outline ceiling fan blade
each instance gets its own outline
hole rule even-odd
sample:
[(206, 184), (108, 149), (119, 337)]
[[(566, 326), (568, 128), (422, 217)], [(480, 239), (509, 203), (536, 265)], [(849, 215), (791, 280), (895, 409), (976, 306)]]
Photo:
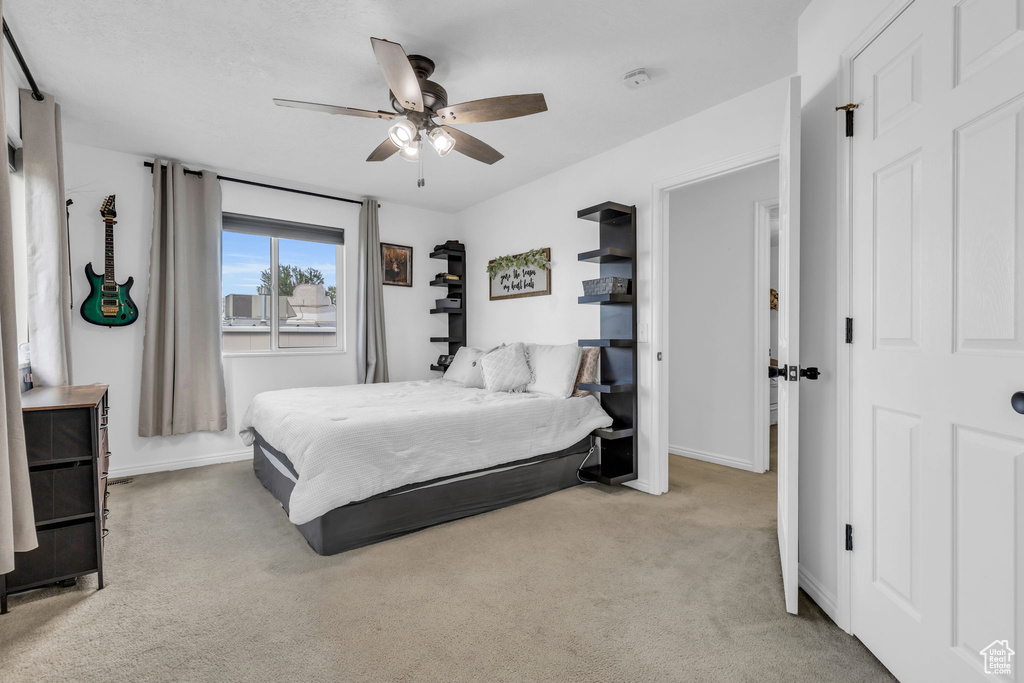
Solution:
[(436, 112), (444, 122), (452, 124), (482, 122), (507, 119), (530, 115), (542, 112), (547, 110), (546, 102), (543, 94), (535, 94), (513, 95), (489, 98), (444, 107)]
[(450, 134), (456, 140), (454, 150), (474, 159), (490, 165), (504, 158), (503, 155), (493, 148), (475, 137), (449, 126), (439, 126)]
[(408, 110), (423, 112), (423, 97), (419, 82), (404, 50), (400, 44), (381, 39), (371, 38), (371, 43), (378, 63), (388, 84), (398, 103)]
[(374, 111), (315, 103), (274, 98), (274, 103), (279, 106), (322, 112), (331, 114), (370, 118), (375, 118), (389, 120), (393, 120), (397, 114), (384, 111)]
[(389, 137), (382, 142), (367, 158), (366, 161), (373, 162), (383, 161), (399, 151), (399, 147), (392, 142)]

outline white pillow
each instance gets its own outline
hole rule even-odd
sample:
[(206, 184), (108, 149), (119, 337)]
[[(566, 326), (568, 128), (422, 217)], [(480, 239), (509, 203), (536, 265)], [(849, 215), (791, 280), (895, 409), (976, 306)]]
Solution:
[(444, 379), (461, 383), (465, 388), (485, 388), (480, 360), (486, 352), (472, 347), (460, 347), (457, 352), (451, 364), (444, 375)]
[(486, 388), (489, 392), (522, 392), (534, 379), (534, 375), (528, 363), (524, 343), (519, 342), (510, 345), (501, 347), (487, 354), (480, 359)]
[(554, 396), (558, 398), (568, 398), (573, 393), (581, 359), (581, 348), (576, 344), (554, 345), (526, 344), (528, 361), (535, 375), (535, 381), (527, 388), (528, 392)]

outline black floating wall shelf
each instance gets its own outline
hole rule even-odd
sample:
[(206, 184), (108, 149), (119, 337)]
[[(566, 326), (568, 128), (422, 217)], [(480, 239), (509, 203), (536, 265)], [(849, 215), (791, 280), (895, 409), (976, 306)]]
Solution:
[[(447, 355), (454, 355), (458, 349), (466, 345), (467, 328), (466, 303), (465, 296), (466, 260), (464, 251), (447, 248), (439, 248), (430, 253), (430, 258), (442, 260), (447, 264), (445, 272), (457, 276), (458, 280), (439, 278), (430, 281), (430, 286), (447, 288), (447, 297), (438, 298), (461, 298), (461, 308), (431, 308), (430, 314), (447, 315), (448, 335), (429, 338), (432, 343), (447, 344)], [(433, 371), (445, 372), (447, 368), (432, 363), (429, 368)]]
[(578, 345), (582, 347), (632, 347), (635, 342), (631, 339), (583, 339), (578, 341)]
[(597, 295), (580, 296), (578, 299), (579, 304), (628, 304), (633, 302), (634, 298), (632, 294), (601, 294)]
[(600, 483), (614, 485), (637, 479), (638, 426), (638, 403), (635, 381), (637, 377), (637, 353), (635, 342), (637, 337), (636, 284), (636, 207), (610, 202), (578, 211), (578, 218), (599, 223), (600, 248), (579, 254), (578, 261), (600, 264), (600, 277), (627, 277), (632, 283), (629, 293), (583, 296), (578, 297), (579, 304), (601, 304), (601, 338), (579, 340), (579, 346), (601, 347), (600, 376), (599, 384), (580, 384), (579, 388), (591, 391), (598, 395), (603, 408), (613, 419), (613, 427), (595, 430), (593, 434), (599, 442), (599, 461), (581, 469), (581, 476)]
[(616, 248), (602, 248), (597, 250), (581, 253), (577, 256), (579, 261), (596, 263), (609, 263), (623, 261), (628, 261), (634, 257), (635, 251), (626, 249)]

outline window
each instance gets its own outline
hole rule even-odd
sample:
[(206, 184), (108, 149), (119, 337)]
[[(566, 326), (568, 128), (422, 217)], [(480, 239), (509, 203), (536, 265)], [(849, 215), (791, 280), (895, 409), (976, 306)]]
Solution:
[(340, 229), (229, 213), (223, 215), (222, 254), (222, 327), (224, 353), (271, 352), (338, 349), (341, 345), (339, 331), (344, 329), (342, 282), (344, 231)]

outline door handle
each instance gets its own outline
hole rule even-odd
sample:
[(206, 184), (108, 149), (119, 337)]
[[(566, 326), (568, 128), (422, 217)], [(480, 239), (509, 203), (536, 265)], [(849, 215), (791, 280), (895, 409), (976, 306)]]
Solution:
[(1019, 391), (1012, 394), (1010, 402), (1012, 407), (1017, 413), (1024, 414), (1024, 391)]
[(820, 375), (819, 368), (812, 366), (800, 369), (799, 373), (801, 378), (804, 378), (810, 380), (817, 380)]
[[(801, 378), (811, 380), (817, 380), (821, 374), (818, 368), (813, 366), (802, 368), (798, 366), (791, 366), (785, 365), (780, 367), (773, 366), (769, 366), (768, 371), (769, 378), (776, 378), (788, 381), (797, 381)], [(1019, 392), (1021, 395), (1021, 410), (1017, 411), (1024, 413), (1024, 392)]]

